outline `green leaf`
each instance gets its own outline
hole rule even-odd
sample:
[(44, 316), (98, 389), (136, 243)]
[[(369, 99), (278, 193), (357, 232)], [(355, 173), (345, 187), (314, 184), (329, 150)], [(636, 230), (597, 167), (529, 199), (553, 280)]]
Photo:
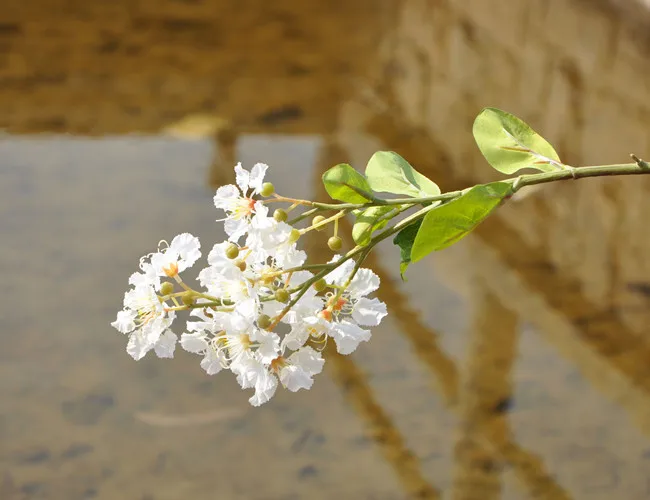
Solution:
[(410, 258), (413, 262), (417, 262), (430, 253), (446, 248), (460, 240), (481, 223), (501, 202), (504, 198), (512, 193), (512, 184), (504, 182), (495, 182), (488, 184), (475, 186), (458, 198), (434, 209), (426, 214), (412, 246)]
[(440, 194), (440, 189), (434, 182), (418, 172), (403, 158), (395, 152), (387, 151), (378, 151), (371, 157), (367, 165), (365, 173), (371, 188), (377, 192), (387, 192), (415, 197), (435, 196)]
[(422, 220), (419, 220), (414, 223), (404, 228), (397, 234), (393, 240), (394, 244), (399, 246), (401, 258), (400, 267), (400, 273), (402, 280), (406, 281), (404, 274), (411, 261), (411, 253), (414, 241), (422, 224)]
[(368, 208), (361, 212), (356, 214), (356, 220), (352, 230), (352, 237), (356, 244), (361, 246), (365, 246), (371, 241), (372, 233), (382, 228), (388, 223), (389, 219), (377, 220), (393, 210), (396, 206), (377, 206)]
[(322, 176), (323, 183), (327, 192), (333, 199), (349, 203), (363, 204), (373, 200), (372, 190), (367, 180), (363, 175), (347, 164), (338, 164), (325, 172)]
[(532, 168), (545, 172), (561, 170), (565, 168), (556, 152), (551, 145), (524, 122), (513, 115), (496, 108), (485, 108), (475, 119), (473, 127), (473, 135), (480, 150), (490, 165), (500, 172), (507, 174), (512, 174), (523, 168)]

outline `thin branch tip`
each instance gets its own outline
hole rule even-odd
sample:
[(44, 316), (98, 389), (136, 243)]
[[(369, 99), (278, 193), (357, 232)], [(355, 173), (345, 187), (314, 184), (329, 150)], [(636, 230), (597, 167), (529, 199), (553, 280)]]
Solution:
[(641, 159), (634, 154), (630, 154), (630, 156), (640, 168), (646, 169), (650, 169), (650, 164), (647, 162)]

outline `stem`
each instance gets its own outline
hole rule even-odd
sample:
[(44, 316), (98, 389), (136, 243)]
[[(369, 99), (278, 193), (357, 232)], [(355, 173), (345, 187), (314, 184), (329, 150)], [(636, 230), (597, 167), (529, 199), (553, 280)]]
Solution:
[(370, 252), (372, 247), (366, 246), (362, 252), (361, 250), (359, 257), (356, 261), (354, 267), (342, 289), (343, 290), (347, 289), (355, 275), (356, 275), (362, 264), (365, 259)]
[(335, 228), (334, 230), (335, 236), (338, 226), (338, 221), (341, 217), (345, 216), (348, 210), (343, 209), (345, 210), (341, 210), (334, 215), (330, 217), (325, 219), (319, 223), (306, 228), (300, 231), (302, 235), (312, 230), (317, 229), (326, 225), (333, 221), (334, 221)]
[[(626, 164), (616, 164), (599, 166), (569, 167), (564, 170), (534, 174), (526, 174), (516, 177), (503, 180), (503, 182), (515, 183), (519, 179), (515, 191), (525, 186), (540, 184), (562, 180), (591, 177), (648, 174), (650, 173), (650, 164), (640, 159), (638, 163)], [(385, 200), (378, 199), (364, 204), (346, 203), (331, 203), (311, 202), (311, 206), (315, 207), (294, 220), (296, 222), (315, 213), (319, 210), (350, 210), (367, 208), (377, 206), (386, 206), (407, 204), (416, 205), (440, 201), (445, 202), (458, 197), (468, 190), (453, 191), (432, 196), (413, 198), (397, 198)]]
[(291, 203), (296, 205), (300, 205), (313, 206), (313, 202), (306, 200), (286, 197), (276, 194), (273, 195), (274, 199), (270, 199), (264, 200), (264, 203), (282, 202), (286, 202)]
[(412, 198), (400, 198), (384, 200), (377, 199), (374, 201), (362, 204), (347, 203), (331, 204), (317, 202), (313, 202), (314, 207), (324, 210), (341, 210), (346, 209), (350, 210), (367, 208), (377, 206), (386, 206), (408, 204), (422, 204), (437, 201), (446, 201), (460, 195), (464, 191), (454, 191), (438, 195), (426, 197)]
[(650, 168), (645, 168), (642, 164), (618, 164), (598, 166), (591, 166), (572, 168), (566, 170), (535, 174), (522, 175), (516, 178), (507, 179), (505, 182), (513, 182), (514, 193), (523, 187), (527, 186), (552, 182), (569, 179), (576, 179), (592, 177), (630, 175), (646, 174), (650, 173)]
[(324, 210), (326, 209), (318, 208), (314, 208), (304, 212), (304, 213), (297, 217), (288, 221), (288, 225), (293, 225), (298, 222), (303, 220), (314, 214)]
[(307, 264), (300, 266), (279, 271), (266, 275), (272, 277), (280, 276), (287, 273), (291, 273), (299, 271), (310, 270), (320, 270), (335, 267), (336, 263), (323, 263), (319, 264)]

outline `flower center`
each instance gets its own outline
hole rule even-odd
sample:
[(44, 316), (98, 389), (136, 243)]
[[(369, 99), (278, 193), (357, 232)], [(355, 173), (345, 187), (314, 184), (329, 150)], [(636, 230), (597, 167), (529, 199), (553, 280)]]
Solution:
[(251, 340), (248, 334), (241, 334), (239, 338), (242, 348), (246, 350), (250, 348), (252, 344)]
[(327, 309), (324, 309), (318, 313), (318, 317), (319, 317), (326, 320), (327, 321), (331, 321), (332, 317), (332, 313), (331, 310)]
[(168, 277), (172, 278), (178, 275), (178, 263), (174, 262), (167, 265), (169, 266), (163, 267), (163, 271)]
[(288, 364), (285, 358), (281, 356), (278, 357), (271, 361), (270, 366), (271, 370), (276, 373), (277, 373), (284, 367)]
[(255, 200), (251, 198), (240, 198), (235, 204), (233, 212), (234, 215), (233, 219), (238, 220), (250, 216), (254, 210)]

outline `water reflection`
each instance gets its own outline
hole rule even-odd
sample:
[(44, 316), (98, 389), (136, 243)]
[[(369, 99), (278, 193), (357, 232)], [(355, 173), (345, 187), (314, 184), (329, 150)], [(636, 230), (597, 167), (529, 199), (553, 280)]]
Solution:
[[(646, 108), (650, 90), (642, 77), (650, 64), (623, 15), (577, 2), (454, 2), (403, 1), (377, 6), (362, 2), (325, 7), (288, 1), (254, 10), (216, 1), (163, 3), (136, 15), (111, 6), (118, 23), (78, 5), (79, 20), (45, 4), (39, 20), (16, 4), (0, 31), (10, 56), (0, 73), (0, 124), (15, 133), (64, 131), (91, 135), (148, 131), (151, 135), (101, 137), (6, 135), (0, 139), (0, 223), (3, 278), (0, 363), (0, 498), (260, 498), (430, 498), (487, 499), (644, 498), (648, 497), (650, 387), (648, 232), (644, 230), (650, 184), (643, 179), (592, 180), (546, 187), (506, 206), (465, 241), (412, 267), (407, 284), (399, 281), (396, 250), (387, 244), (368, 260), (382, 279), (381, 295), (392, 315), (351, 358), (329, 350), (325, 374), (304, 394), (279, 393), (271, 404), (252, 411), (235, 382), (227, 377), (206, 378), (192, 357), (180, 355), (173, 363), (150, 359), (135, 364), (124, 353), (124, 340), (108, 327), (137, 258), (162, 238), (190, 230), (206, 243), (220, 238), (211, 204), (212, 188), (230, 181), (234, 162), (270, 162), (278, 190), (321, 197), (320, 173), (334, 163), (351, 162), (360, 168), (375, 149), (395, 149), (449, 190), (494, 178), (471, 142), (471, 121), (482, 105), (497, 105), (524, 116), (556, 144), (567, 161), (581, 164), (624, 160), (626, 153), (649, 151)], [(326, 259), (321, 238), (307, 241), (313, 253)], [(548, 22), (562, 47), (546, 37)], [(92, 26), (86, 38), (67, 36)], [(41, 45), (48, 48), (38, 60), (32, 51)]]

